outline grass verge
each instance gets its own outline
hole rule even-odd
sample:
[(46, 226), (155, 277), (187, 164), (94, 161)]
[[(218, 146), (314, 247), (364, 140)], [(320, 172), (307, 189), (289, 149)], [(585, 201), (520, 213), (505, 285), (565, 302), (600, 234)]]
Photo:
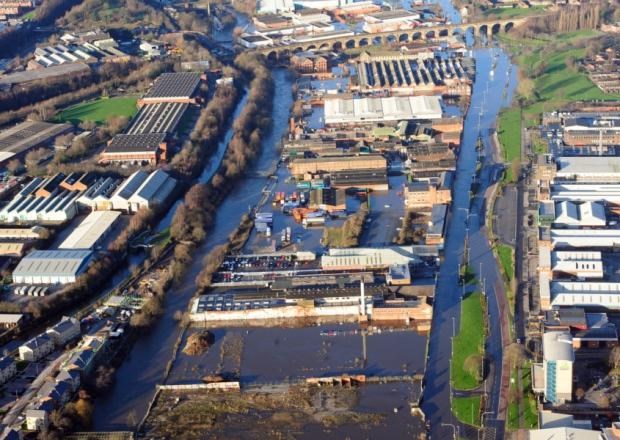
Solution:
[(497, 251), (500, 263), (508, 282), (512, 281), (514, 277), (514, 249), (512, 246), (501, 243), (497, 245)]
[(469, 390), (477, 387), (481, 382), (481, 366), (484, 353), (485, 326), (484, 317), (484, 296), (479, 292), (475, 292), (468, 295), (462, 300), (461, 309), (460, 329), (458, 334), (453, 338), (453, 347), (451, 371), (451, 378), (454, 388), (464, 390)]
[(480, 418), (481, 396), (472, 396), (470, 397), (454, 397), (452, 400), (452, 408), (453, 412), (459, 421), (466, 424), (474, 426), (480, 426)]

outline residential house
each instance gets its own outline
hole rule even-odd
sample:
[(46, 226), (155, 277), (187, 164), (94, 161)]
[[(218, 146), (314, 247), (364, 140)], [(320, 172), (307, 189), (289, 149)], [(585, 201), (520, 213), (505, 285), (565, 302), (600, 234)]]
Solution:
[(0, 384), (3, 384), (9, 381), (17, 372), (16, 363), (13, 357), (7, 356), (3, 356), (5, 357), (0, 358)]
[(21, 346), (19, 348), (19, 355), (20, 359), (32, 362), (36, 361), (46, 356), (54, 350), (54, 343), (51, 337), (46, 334), (41, 334), (31, 339)]
[(63, 346), (68, 342), (79, 336), (81, 333), (80, 322), (76, 318), (64, 316), (60, 322), (55, 325), (46, 332), (52, 339), (56, 347)]

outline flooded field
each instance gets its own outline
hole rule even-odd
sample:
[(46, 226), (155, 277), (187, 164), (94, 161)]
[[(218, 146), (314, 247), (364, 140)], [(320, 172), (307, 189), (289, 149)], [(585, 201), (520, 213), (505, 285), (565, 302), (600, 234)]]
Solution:
[(261, 439), (340, 439), (353, 438), (357, 439), (384, 438), (415, 439), (424, 430), (422, 419), (411, 414), (409, 403), (416, 387), (412, 384), (375, 384), (349, 388), (324, 388), (301, 386), (255, 389), (250, 391), (222, 393), (213, 392), (171, 391), (162, 391), (145, 425), (146, 437), (155, 439), (166, 438), (205, 439), (232, 438)]
[[(211, 329), (215, 336), (215, 342), (206, 353), (198, 356), (189, 356), (180, 352), (166, 384), (180, 384), (195, 383), (207, 374), (219, 374), (240, 379), (242, 384), (271, 383), (310, 377), (330, 376), (344, 374), (364, 374), (370, 376), (383, 376), (423, 374), (426, 355), (427, 337), (407, 329), (392, 329), (386, 328), (367, 334), (361, 331), (358, 324), (331, 325), (297, 328), (225, 328)], [(186, 333), (185, 338), (198, 329), (192, 329)]]

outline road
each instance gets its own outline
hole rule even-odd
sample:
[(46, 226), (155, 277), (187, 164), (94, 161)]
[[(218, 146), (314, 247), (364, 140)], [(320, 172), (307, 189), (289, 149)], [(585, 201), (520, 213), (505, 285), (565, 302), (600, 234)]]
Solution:
[[(492, 177), (497, 175), (488, 131), (494, 126), (500, 108), (508, 104), (516, 83), (516, 74), (510, 67), (508, 57), (497, 49), (475, 49), (474, 54), (476, 61), (476, 74), (471, 105), (465, 120), (465, 125), (455, 179), (452, 213), (445, 244), (445, 259), (441, 267), (437, 282), (434, 304), (434, 315), (429, 345), (424, 395), (422, 407), (430, 422), (431, 436), (435, 438), (448, 438), (455, 433), (451, 425), (458, 424), (451, 411), (450, 363), (452, 328), (452, 319), (459, 323), (461, 291), (458, 287), (458, 272), (464, 249), (465, 237), (469, 235), (470, 251), (470, 264), (481, 280), (485, 280), (490, 326), (490, 333), (487, 340), (486, 355), (492, 366), (487, 382), (489, 393), (489, 404), (485, 410), (492, 413), (485, 418), (486, 423), (494, 429), (494, 438), (503, 438), (504, 422), (497, 419), (500, 407), (502, 368), (502, 337), (506, 332), (502, 327), (501, 301), (504, 295), (503, 286), (497, 264), (489, 244), (484, 219), (488, 207), (484, 195)], [(479, 133), (482, 134), (485, 147), (485, 160), (481, 175), (481, 187), (475, 200), (470, 203), (469, 190), (477, 159), (475, 148)], [(497, 55), (495, 73), (493, 77), (488, 76)], [(460, 433), (470, 437), (474, 432)]]

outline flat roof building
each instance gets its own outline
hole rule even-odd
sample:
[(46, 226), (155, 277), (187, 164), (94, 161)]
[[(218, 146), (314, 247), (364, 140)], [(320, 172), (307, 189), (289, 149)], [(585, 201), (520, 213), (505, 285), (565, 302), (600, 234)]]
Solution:
[(46, 122), (30, 121), (26, 121), (15, 126), (0, 132), (0, 163), (4, 163), (12, 159), (19, 158), (23, 156), (29, 151), (37, 147), (47, 146), (51, 146), (55, 138), (73, 130), (72, 124), (55, 124)]
[(562, 157), (555, 159), (558, 166), (558, 170), (554, 179), (555, 182), (564, 180), (573, 181), (610, 183), (615, 182), (620, 182), (620, 157), (600, 156), (579, 156), (575, 157)]
[(620, 229), (551, 229), (550, 232), (551, 243), (554, 248), (614, 248), (620, 246)]
[(364, 189), (369, 189), (375, 191), (385, 191), (389, 189), (387, 173), (387, 169), (357, 169), (355, 170), (351, 170), (335, 171), (330, 173), (330, 182), (332, 187), (345, 189), (349, 188)]
[(554, 281), (542, 276), (539, 279), (539, 283), (541, 306), (542, 310), (547, 310), (553, 307), (571, 307), (575, 306), (587, 308), (589, 307), (613, 309), (620, 309), (620, 283), (610, 282), (596, 282)]
[(188, 72), (182, 72), (180, 73), (163, 73), (157, 78), (149, 91), (138, 102), (139, 106), (150, 104), (170, 102), (185, 103), (196, 103), (196, 97), (202, 76), (198, 73)]
[(438, 119), (442, 117), (441, 97), (437, 96), (412, 96), (408, 97), (388, 97), (343, 99), (343, 98), (324, 100), (325, 124), (359, 124), (381, 122), (393, 122), (405, 120), (428, 119)]
[(93, 249), (110, 230), (121, 215), (119, 211), (93, 211), (78, 226), (59, 246), (60, 249)]
[(566, 402), (572, 399), (573, 364), (575, 359), (572, 341), (572, 335), (568, 332), (548, 332), (543, 334), (543, 362), (544, 384), (544, 396), (547, 401), (557, 404)]
[(361, 156), (325, 157), (302, 159), (295, 159), (290, 163), (291, 174), (295, 176), (302, 176), (306, 174), (314, 174), (320, 172), (328, 172), (351, 170), (372, 169), (385, 170), (387, 166), (387, 161), (382, 155), (363, 155)]
[(127, 162), (139, 164), (149, 164), (154, 165), (162, 161), (167, 160), (167, 153), (168, 145), (166, 141), (167, 133), (144, 133), (142, 134), (118, 134), (111, 140), (106, 148), (100, 155), (99, 162), (104, 163)]
[(620, 204), (620, 185), (616, 184), (598, 184), (576, 183), (554, 183), (551, 187), (551, 199), (555, 201), (572, 201), (576, 202), (585, 201), (599, 201), (614, 204)]
[(35, 250), (22, 259), (13, 272), (12, 277), (14, 282), (18, 284), (66, 284), (75, 282), (79, 275), (85, 272), (92, 256), (92, 252), (88, 250)]

